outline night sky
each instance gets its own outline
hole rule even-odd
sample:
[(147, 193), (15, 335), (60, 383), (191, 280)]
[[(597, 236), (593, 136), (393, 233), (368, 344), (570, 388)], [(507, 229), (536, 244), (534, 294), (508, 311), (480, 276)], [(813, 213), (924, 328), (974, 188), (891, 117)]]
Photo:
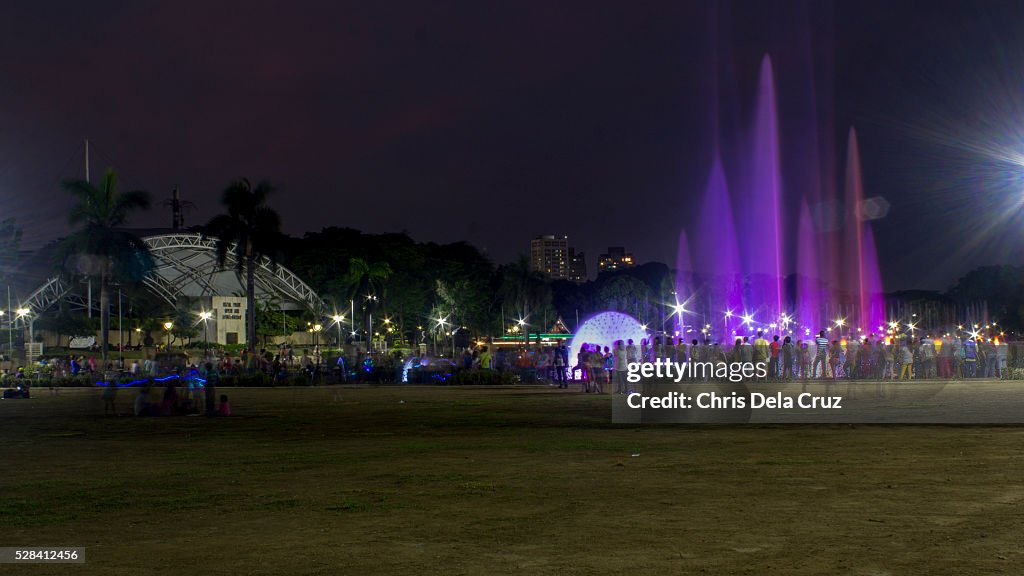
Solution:
[[(1024, 183), (1024, 57), (1024, 3), (1016, 2), (574, 2), (249, 2), (245, 3), (92, 1), (7, 4), (0, 26), (0, 217), (15, 216), (26, 228), (27, 245), (37, 246), (64, 233), (67, 199), (59, 182), (83, 174), (82, 139), (91, 140), (94, 179), (104, 167), (116, 166), (126, 187), (150, 190), (157, 205), (176, 185), (198, 209), (185, 215), (187, 224), (204, 222), (219, 210), (219, 192), (234, 178), (269, 179), (282, 189), (273, 202), (291, 235), (338, 225), (373, 232), (406, 231), (418, 240), (472, 242), (500, 263), (512, 260), (538, 234), (565, 233), (588, 255), (592, 275), (598, 254), (608, 245), (627, 245), (640, 261), (674, 262), (679, 229), (694, 224), (716, 139), (737, 170), (736, 152), (750, 123), (759, 62), (766, 52), (774, 59), (782, 134), (784, 181), (793, 195), (808, 187), (809, 172), (841, 184), (847, 129), (859, 130), (866, 196), (884, 196), (892, 208), (875, 226), (885, 288), (946, 288), (956, 276), (980, 264), (1023, 262), (1020, 205)], [(158, 205), (134, 224), (168, 226), (171, 214)], [(822, 158), (819, 166), (807, 166), (812, 147)]]

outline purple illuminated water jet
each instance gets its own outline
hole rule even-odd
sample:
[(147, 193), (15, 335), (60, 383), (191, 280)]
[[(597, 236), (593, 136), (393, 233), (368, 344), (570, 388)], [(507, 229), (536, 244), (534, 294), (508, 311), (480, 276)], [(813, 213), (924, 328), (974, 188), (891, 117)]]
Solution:
[[(694, 235), (680, 234), (676, 283), (680, 300), (698, 297), (687, 308), (704, 310), (723, 321), (716, 337), (731, 340), (731, 329), (752, 332), (783, 320), (784, 332), (800, 337), (831, 327), (837, 318), (844, 318), (847, 330), (860, 328), (868, 335), (885, 321), (884, 300), (872, 230), (862, 214), (864, 193), (856, 134), (851, 130), (848, 146), (844, 199), (838, 199), (829, 155), (802, 155), (807, 146), (782, 147), (772, 63), (766, 55), (761, 65), (755, 107), (746, 147), (727, 174), (719, 146), (720, 139), (715, 122), (714, 154)], [(801, 192), (786, 189), (782, 174), (783, 154), (798, 154), (799, 171), (816, 184)], [(750, 325), (742, 322), (742, 315), (753, 315)], [(727, 310), (732, 312), (731, 320), (724, 317)]]
[(773, 72), (770, 58), (766, 55), (762, 60), (754, 124), (751, 166), (752, 170), (751, 188), (746, 209), (747, 217), (743, 240), (745, 245), (746, 269), (757, 281), (751, 281), (752, 296), (754, 300), (769, 307), (768, 317), (775, 320), (785, 311), (783, 304), (783, 228), (781, 222), (781, 175), (779, 141)]
[[(676, 261), (675, 290), (675, 304), (683, 303), (693, 295), (694, 289), (693, 267), (692, 266), (688, 238), (685, 230), (680, 230)], [(673, 318), (675, 331), (680, 331), (682, 326), (682, 319), (677, 315)]]
[(696, 269), (701, 276), (708, 310), (723, 313), (729, 309), (737, 313), (743, 311), (742, 288), (742, 272), (729, 190), (720, 157), (716, 153), (709, 176), (701, 209), (696, 243), (698, 248), (695, 254)]
[(808, 205), (805, 199), (801, 204), (798, 227), (796, 295), (797, 311), (797, 318), (802, 324), (812, 326), (820, 326), (822, 319), (822, 305), (829, 296), (821, 277), (822, 271), (818, 257), (817, 248), (818, 238), (815, 233)]
[(884, 321), (884, 305), (882, 301), (882, 290), (872, 230), (863, 215), (864, 195), (858, 143), (855, 129), (851, 128), (848, 139), (845, 194), (847, 205), (847, 222), (845, 238), (847, 259), (856, 267), (848, 267), (849, 273), (845, 281), (851, 289), (856, 289), (857, 302), (859, 316), (856, 320), (861, 328), (869, 330)]

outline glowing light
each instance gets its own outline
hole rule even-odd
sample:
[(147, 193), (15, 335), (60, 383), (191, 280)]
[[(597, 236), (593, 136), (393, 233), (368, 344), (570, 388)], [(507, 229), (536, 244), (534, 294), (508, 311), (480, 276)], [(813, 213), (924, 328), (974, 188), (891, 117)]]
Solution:
[(753, 321), (753, 316), (751, 315), (744, 315), (742, 318), (744, 323), (750, 325)]
[(838, 327), (843, 327), (845, 324), (845, 320), (844, 318), (840, 318), (835, 321), (835, 325)]
[(27, 308), (20, 308), (16, 310), (16, 313), (17, 317), (21, 318), (30, 314), (31, 310)]
[(582, 322), (569, 344), (569, 357), (573, 364), (583, 344), (613, 347), (614, 341), (632, 339), (638, 345), (643, 340), (649, 338), (648, 327), (642, 324), (630, 315), (619, 312), (610, 311), (596, 314)]
[(725, 312), (725, 318), (728, 319), (732, 318), (733, 314), (734, 313), (730, 310), (729, 310)]
[(172, 330), (174, 325), (173, 322), (168, 321), (163, 324), (164, 329), (168, 331)]
[(206, 311), (201, 311), (199, 315), (200, 319), (203, 321), (207, 321), (212, 318), (212, 312)]

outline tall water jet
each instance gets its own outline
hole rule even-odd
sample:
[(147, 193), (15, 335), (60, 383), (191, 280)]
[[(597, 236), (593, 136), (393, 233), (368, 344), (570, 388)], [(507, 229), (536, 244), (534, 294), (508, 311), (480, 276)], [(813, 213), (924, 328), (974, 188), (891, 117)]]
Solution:
[(746, 262), (751, 291), (750, 298), (760, 307), (768, 308), (771, 321), (777, 320), (785, 311), (783, 288), (783, 254), (784, 240), (781, 220), (782, 190), (777, 111), (773, 73), (770, 57), (766, 55), (762, 60), (753, 132), (750, 190), (748, 205), (744, 207), (746, 216), (744, 230)]
[(798, 335), (806, 335), (817, 332), (822, 325), (822, 306), (829, 298), (828, 291), (822, 277), (822, 271), (818, 257), (818, 239), (807, 201), (804, 198), (801, 202), (798, 227), (796, 283), (797, 321), (802, 328)]
[(728, 185), (720, 156), (716, 153), (709, 176), (701, 209), (696, 241), (698, 248), (694, 254), (697, 271), (700, 275), (708, 306), (712, 313), (732, 311), (738, 314), (743, 310), (741, 283), (742, 273), (732, 207)]
[(868, 221), (862, 222), (863, 230), (862, 234), (863, 256), (864, 265), (863, 270), (864, 284), (867, 288), (866, 300), (867, 304), (867, 311), (862, 313), (866, 319), (862, 324), (866, 333), (883, 333), (886, 321), (884, 296), (880, 272), (877, 261), (877, 254), (873, 232)]
[[(678, 245), (676, 261), (674, 290), (675, 288), (675, 304), (683, 303), (690, 299), (694, 292), (694, 275), (687, 235), (685, 229), (680, 231)], [(681, 331), (683, 322), (677, 313), (673, 319), (674, 325), (677, 332)]]
[(863, 213), (864, 197), (861, 167), (858, 142), (855, 129), (851, 127), (848, 138), (845, 190), (846, 203), (845, 252), (847, 261), (844, 290), (855, 290), (856, 306), (859, 316), (856, 320), (858, 326), (870, 331), (885, 321), (882, 299), (882, 288), (873, 236), (870, 226)]

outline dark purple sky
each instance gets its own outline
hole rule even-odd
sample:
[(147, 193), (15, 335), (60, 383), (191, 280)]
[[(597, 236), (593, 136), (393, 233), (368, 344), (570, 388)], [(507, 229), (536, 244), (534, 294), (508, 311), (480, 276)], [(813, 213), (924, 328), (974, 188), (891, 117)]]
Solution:
[[(945, 287), (957, 274), (984, 262), (1020, 263), (1019, 166), (992, 160), (993, 151), (1024, 149), (1024, 82), (1024, 6), (1018, 2), (737, 2), (593, 2), (251, 2), (210, 6), (208, 2), (96, 2), (38, 2), (6, 7), (0, 29), (0, 211), (23, 222), (30, 245), (48, 241), (64, 231), (65, 199), (60, 180), (82, 174), (82, 139), (91, 140), (93, 173), (115, 165), (126, 186), (150, 190), (157, 201), (168, 197), (176, 184), (197, 207), (186, 222), (201, 223), (217, 212), (220, 189), (239, 176), (270, 179), (282, 189), (273, 202), (292, 235), (333, 225), (378, 232), (407, 230), (415, 239), (446, 242), (465, 239), (485, 249), (498, 262), (511, 260), (539, 233), (565, 233), (594, 260), (607, 245), (627, 245), (641, 261), (674, 262), (678, 229), (692, 226), (710, 163), (717, 110), (725, 149), (737, 146), (749, 122), (758, 63), (765, 52), (774, 56), (784, 152), (784, 177), (795, 195), (806, 172), (807, 133), (821, 134), (822, 172), (841, 178), (847, 128), (859, 127), (867, 196), (886, 196), (893, 208), (876, 226), (886, 288)], [(159, 208), (136, 223), (165, 226), (171, 216)]]

